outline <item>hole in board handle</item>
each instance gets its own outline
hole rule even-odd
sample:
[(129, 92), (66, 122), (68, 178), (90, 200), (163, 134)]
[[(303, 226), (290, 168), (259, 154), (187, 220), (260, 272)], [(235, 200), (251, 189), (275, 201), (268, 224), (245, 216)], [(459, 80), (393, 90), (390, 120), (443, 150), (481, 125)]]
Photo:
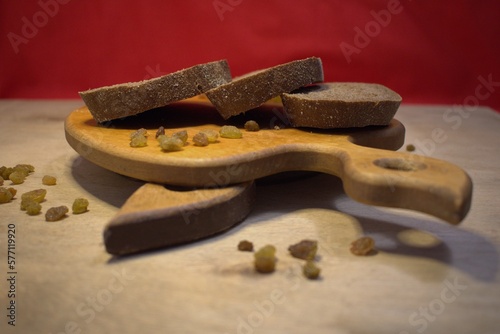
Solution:
[(377, 166), (386, 169), (392, 170), (403, 171), (407, 172), (421, 170), (427, 167), (425, 164), (400, 158), (381, 158), (372, 162)]

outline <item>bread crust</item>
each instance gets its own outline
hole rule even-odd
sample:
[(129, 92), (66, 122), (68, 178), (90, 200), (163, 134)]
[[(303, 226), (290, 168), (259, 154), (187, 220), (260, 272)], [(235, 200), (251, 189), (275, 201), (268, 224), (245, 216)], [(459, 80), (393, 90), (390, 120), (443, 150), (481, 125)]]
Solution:
[(207, 97), (217, 109), (224, 119), (234, 116), (259, 106), (272, 98), (307, 85), (323, 81), (324, 77), (321, 59), (316, 57), (312, 57), (300, 60), (297, 60), (258, 71), (252, 72), (240, 77), (236, 78), (231, 82), (212, 89), (206, 92)]
[(306, 127), (327, 129), (332, 128), (339, 128), (362, 127), (374, 125), (388, 125), (397, 111), (402, 100), (400, 95), (386, 87), (379, 84), (348, 82), (344, 83), (324, 83), (297, 90), (289, 94), (285, 93), (281, 96), (285, 112), (292, 127)]
[(164, 106), (173, 102), (188, 98), (204, 93), (208, 90), (231, 81), (231, 74), (227, 60), (220, 60), (197, 65), (159, 77), (138, 82), (125, 83), (88, 90), (79, 93), (95, 120), (99, 122), (107, 121), (137, 114), (155, 108)]

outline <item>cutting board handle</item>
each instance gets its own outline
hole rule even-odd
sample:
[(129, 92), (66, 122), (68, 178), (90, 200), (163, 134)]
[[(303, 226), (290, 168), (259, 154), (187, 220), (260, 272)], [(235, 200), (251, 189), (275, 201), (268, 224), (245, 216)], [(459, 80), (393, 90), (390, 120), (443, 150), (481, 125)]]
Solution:
[(429, 157), (409, 153), (381, 150), (353, 145), (350, 149), (344, 152), (342, 159), (342, 170), (340, 174), (346, 192), (351, 198), (366, 204), (415, 210), (433, 215), (452, 224), (457, 224), (463, 220), (469, 210), (472, 196), (472, 184), (471, 179), (467, 173), (457, 166), (447, 162)]

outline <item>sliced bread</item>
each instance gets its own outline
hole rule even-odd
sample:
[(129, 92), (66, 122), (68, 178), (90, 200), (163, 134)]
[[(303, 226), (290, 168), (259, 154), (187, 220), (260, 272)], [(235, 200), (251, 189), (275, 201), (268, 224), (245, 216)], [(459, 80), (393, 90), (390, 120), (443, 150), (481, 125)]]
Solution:
[(84, 91), (79, 93), (95, 120), (99, 122), (107, 121), (137, 114), (153, 108), (161, 107), (176, 101), (192, 97), (205, 92), (220, 85), (231, 81), (231, 74), (227, 60), (221, 60), (197, 65), (159, 77), (138, 82), (118, 84)]
[(323, 71), (321, 59), (313, 57), (302, 59), (253, 72), (247, 74), (243, 76), (236, 78), (231, 82), (217, 87), (206, 92), (206, 96), (216, 108), (224, 119), (234, 116), (259, 106), (270, 99), (283, 93), (287, 93), (304, 86), (323, 81)]
[(347, 83), (324, 83), (303, 88), (288, 94), (281, 94), (282, 101), (285, 113), (293, 127), (330, 128), (338, 128), (361, 127), (373, 125), (388, 125), (398, 109), (402, 100), (401, 96), (383, 85), (367, 83)]

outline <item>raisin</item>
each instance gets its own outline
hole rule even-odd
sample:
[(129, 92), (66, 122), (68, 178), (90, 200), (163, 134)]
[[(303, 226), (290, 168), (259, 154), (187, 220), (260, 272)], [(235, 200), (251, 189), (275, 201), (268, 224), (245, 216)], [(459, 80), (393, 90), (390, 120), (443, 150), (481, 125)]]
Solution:
[(17, 167), (19, 166), (27, 169), (29, 173), (33, 173), (35, 171), (35, 167), (29, 164), (19, 164), (15, 166)]
[(242, 134), (240, 130), (237, 127), (229, 125), (225, 125), (223, 126), (222, 126), (219, 132), (220, 136), (223, 138), (237, 139), (242, 138)]
[(30, 169), (26, 166), (28, 165), (17, 164), (13, 169), (14, 172), (18, 172), (25, 176), (26, 178), (30, 173)]
[(352, 242), (351, 245), (350, 251), (355, 255), (361, 256), (371, 254), (374, 250), (375, 243), (374, 240), (370, 237), (362, 237)]
[(0, 203), (7, 203), (11, 201), (14, 196), (13, 195), (11, 191), (9, 191), (9, 189), (2, 187), (0, 187)]
[(172, 135), (172, 138), (176, 138), (180, 139), (183, 143), (184, 144), (186, 144), (188, 138), (188, 134), (186, 130), (182, 130), (182, 131), (177, 132)]
[(309, 279), (317, 279), (319, 276), (321, 269), (318, 267), (316, 265), (313, 261), (309, 260), (304, 264), (303, 269), (303, 275)]
[(24, 200), (31, 199), (38, 203), (41, 203), (45, 198), (47, 191), (44, 189), (37, 189), (25, 193), (21, 195), (21, 199)]
[(161, 135), (165, 135), (165, 128), (162, 126), (160, 126), (157, 131), (155, 135), (155, 138), (157, 138)]
[(14, 198), (17, 193), (17, 190), (13, 188), (9, 187), (7, 190), (11, 193), (13, 198)]
[(133, 147), (143, 147), (147, 146), (147, 140), (148, 134), (146, 129), (142, 128), (140, 128), (130, 134), (130, 146)]
[(64, 206), (60, 206), (58, 207), (53, 207), (47, 210), (46, 214), (45, 212), (45, 217), (46, 221), (57, 221), (62, 219), (66, 214), (69, 210), (68, 207)]
[(56, 185), (57, 181), (56, 177), (48, 175), (44, 175), (42, 179), (42, 184), (47, 185)]
[(19, 171), (13, 171), (9, 176), (9, 178), (13, 184), (21, 184), (25, 181), (26, 177), (23, 172)]
[(41, 212), (41, 208), (42, 208), (40, 204), (32, 200), (30, 200), (26, 203), (25, 207), (26, 213), (29, 215), (37, 215)]
[(243, 251), (247, 251), (252, 252), (253, 250), (253, 243), (249, 241), (245, 240), (243, 240), (239, 242), (238, 246), (238, 250)]
[(157, 139), (163, 151), (167, 152), (178, 151), (182, 150), (184, 144), (182, 140), (176, 137), (170, 137), (170, 138), (165, 135), (160, 135)]
[(254, 255), (255, 261), (254, 263), (256, 271), (263, 273), (270, 273), (274, 271), (276, 262), (275, 254), (276, 250), (274, 246), (270, 245), (266, 245), (257, 251)]
[(317, 251), (317, 241), (313, 240), (303, 240), (298, 243), (290, 246), (289, 246), (288, 250), (292, 256), (300, 259), (309, 260), (313, 260), (316, 255)]
[(412, 152), (415, 151), (416, 147), (412, 144), (408, 144), (406, 147), (406, 149), (408, 152)]
[(131, 139), (136, 136), (143, 136), (148, 137), (148, 133), (146, 129), (145, 128), (141, 128), (131, 133), (130, 134), (130, 139)]
[(219, 135), (217, 131), (210, 129), (206, 130), (204, 130), (200, 131), (200, 132), (205, 134), (207, 137), (209, 143), (213, 143), (217, 142)]
[(248, 120), (244, 125), (245, 130), (248, 131), (255, 132), (260, 130), (259, 124), (256, 122), (252, 120)]
[(131, 147), (143, 147), (147, 146), (147, 137), (146, 137), (142, 135), (137, 135), (131, 139), (130, 144)]
[(87, 199), (83, 198), (78, 198), (76, 199), (75, 199), (72, 206), (72, 210), (73, 214), (80, 214), (88, 211), (88, 208), (89, 202)]
[(209, 141), (207, 135), (204, 133), (200, 132), (193, 136), (193, 141), (196, 146), (207, 146), (209, 145)]
[(2, 173), (1, 177), (5, 180), (9, 179), (10, 174), (14, 171), (12, 167), (7, 167), (3, 169)]

